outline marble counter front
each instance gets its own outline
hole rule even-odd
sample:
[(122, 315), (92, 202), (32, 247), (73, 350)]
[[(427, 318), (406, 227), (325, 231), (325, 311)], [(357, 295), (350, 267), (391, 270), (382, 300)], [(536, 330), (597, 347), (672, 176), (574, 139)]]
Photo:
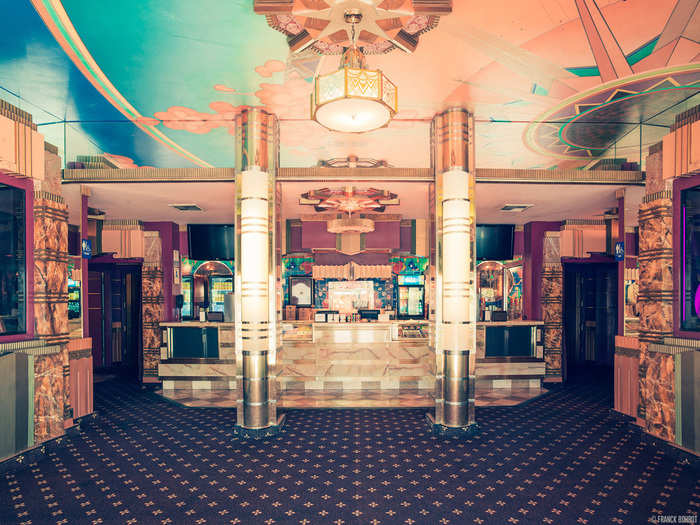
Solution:
[(489, 388), (539, 388), (545, 373), (545, 363), (543, 357), (543, 321), (507, 321), (501, 322), (487, 321), (477, 323), (477, 356), (476, 377), (478, 386)]
[(162, 382), (164, 389), (236, 389), (235, 324), (231, 322), (212, 322), (186, 321), (184, 322), (160, 322), (163, 334), (160, 360), (158, 366), (158, 375)]
[[(313, 323), (313, 341), (284, 341), (277, 357), (276, 372), (280, 390), (298, 392), (302, 391), (397, 390), (433, 389), (435, 384), (434, 355), (429, 347), (427, 338), (403, 339), (397, 340), (396, 329), (400, 321), (388, 322), (352, 323)], [(427, 322), (409, 322), (403, 324), (423, 324), (427, 326)]]

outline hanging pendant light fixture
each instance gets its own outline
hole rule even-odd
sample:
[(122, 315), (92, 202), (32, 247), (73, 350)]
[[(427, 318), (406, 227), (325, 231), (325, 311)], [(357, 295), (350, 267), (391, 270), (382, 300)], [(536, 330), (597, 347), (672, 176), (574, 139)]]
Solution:
[(348, 9), (344, 14), (345, 22), (351, 24), (352, 44), (342, 55), (339, 69), (333, 73), (317, 76), (314, 81), (311, 97), (311, 118), (332, 131), (359, 133), (370, 131), (387, 125), (397, 112), (397, 87), (379, 70), (367, 69), (364, 55), (356, 43), (355, 25), (361, 21), (362, 15), (360, 9)]

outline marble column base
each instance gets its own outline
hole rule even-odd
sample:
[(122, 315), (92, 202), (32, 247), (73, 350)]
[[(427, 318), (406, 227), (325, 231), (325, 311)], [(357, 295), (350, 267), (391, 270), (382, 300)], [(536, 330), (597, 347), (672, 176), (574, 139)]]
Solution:
[(432, 433), (435, 435), (446, 437), (453, 437), (466, 438), (474, 436), (479, 433), (480, 429), (477, 423), (472, 423), (463, 427), (448, 427), (444, 425), (436, 423), (433, 415), (427, 412), (426, 417), (426, 421)]
[(251, 429), (235, 424), (233, 430), (233, 434), (240, 439), (263, 439), (269, 437), (274, 437), (280, 433), (286, 422), (286, 414), (278, 415), (277, 423), (268, 427), (256, 429)]

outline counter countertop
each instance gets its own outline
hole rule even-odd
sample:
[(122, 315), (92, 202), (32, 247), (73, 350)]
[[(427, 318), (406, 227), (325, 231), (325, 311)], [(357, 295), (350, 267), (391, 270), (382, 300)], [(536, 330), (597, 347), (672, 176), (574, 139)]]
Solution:
[(540, 326), (544, 324), (544, 321), (528, 320), (512, 320), (510, 321), (498, 321), (500, 322), (492, 321), (483, 321), (477, 322), (477, 326), (481, 327), (482, 326)]
[(419, 320), (415, 321), (405, 320), (381, 321), (365, 322), (326, 322), (304, 321), (293, 321), (281, 321), (278, 323), (295, 325), (312, 324), (317, 327), (325, 327), (325, 326), (345, 328), (389, 327), (397, 325), (429, 324), (429, 321), (425, 320)]
[(184, 321), (180, 322), (161, 322), (158, 324), (162, 327), (181, 327), (185, 328), (189, 327), (193, 328), (216, 327), (220, 326), (227, 327), (234, 327), (236, 323), (232, 322), (219, 322), (211, 321), (207, 322), (195, 321)]

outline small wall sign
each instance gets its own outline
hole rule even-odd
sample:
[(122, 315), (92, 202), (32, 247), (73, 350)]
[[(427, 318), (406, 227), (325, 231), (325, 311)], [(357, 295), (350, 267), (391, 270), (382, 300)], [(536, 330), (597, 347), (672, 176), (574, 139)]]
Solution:
[(89, 259), (92, 257), (92, 245), (91, 240), (87, 239), (82, 239), (81, 248), (82, 254), (82, 258)]
[(618, 261), (623, 261), (625, 256), (624, 249), (624, 242), (616, 242), (615, 247), (614, 256), (615, 254), (615, 260)]

